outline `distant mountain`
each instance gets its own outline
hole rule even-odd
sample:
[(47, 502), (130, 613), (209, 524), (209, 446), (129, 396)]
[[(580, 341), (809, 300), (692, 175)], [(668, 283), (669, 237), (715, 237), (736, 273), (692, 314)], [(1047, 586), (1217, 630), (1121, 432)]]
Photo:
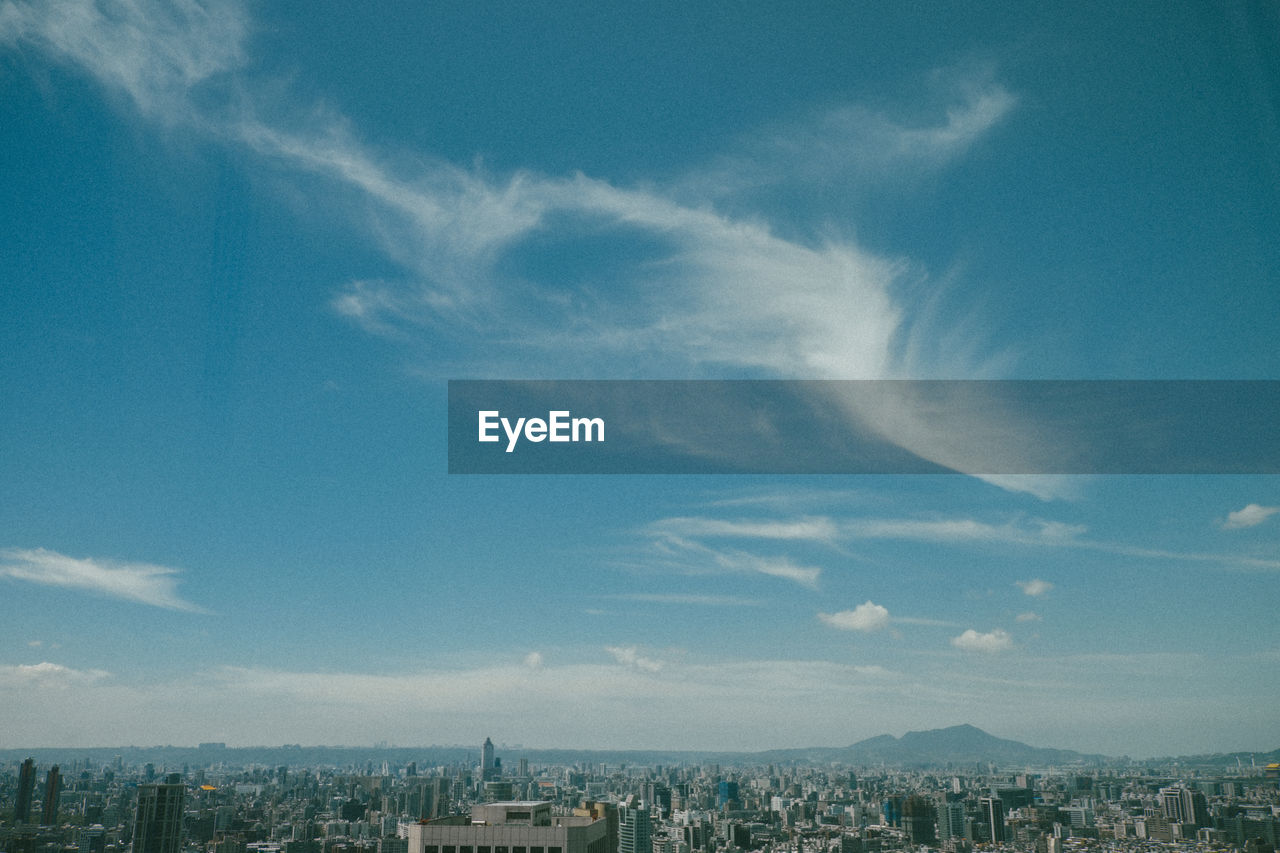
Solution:
[(835, 762), (854, 765), (937, 766), (963, 764), (1034, 765), (1038, 766), (1105, 762), (1106, 756), (1088, 755), (1069, 750), (1033, 747), (1020, 742), (996, 737), (974, 726), (965, 724), (941, 729), (908, 732), (900, 738), (882, 735), (866, 739), (844, 748), (818, 748), (794, 750), (775, 750), (760, 755), (774, 761), (792, 761)]
[[(1071, 750), (1040, 748), (994, 736), (971, 725), (909, 732), (899, 738), (883, 734), (843, 747), (820, 747), (749, 752), (654, 750), (588, 750), (500, 748), (499, 754), (508, 766), (523, 757), (533, 764), (587, 764), (672, 765), (710, 762), (733, 765), (805, 763), (856, 766), (933, 767), (994, 764), (1004, 767), (1095, 765), (1116, 761), (1103, 756), (1082, 754)], [(99, 762), (113, 761), (116, 756), (129, 763), (153, 762), (164, 767), (260, 764), (271, 766), (327, 766), (351, 768), (353, 772), (374, 772), (384, 760), (399, 767), (413, 760), (421, 765), (473, 765), (480, 759), (478, 746), (390, 747), (292, 746), (276, 747), (226, 747), (221, 744), (203, 744), (195, 747), (159, 746), (152, 747), (0, 749), (0, 762), (19, 761), (31, 755), (41, 764), (87, 758)], [(1183, 762), (1223, 765), (1277, 760), (1280, 752), (1198, 756)]]

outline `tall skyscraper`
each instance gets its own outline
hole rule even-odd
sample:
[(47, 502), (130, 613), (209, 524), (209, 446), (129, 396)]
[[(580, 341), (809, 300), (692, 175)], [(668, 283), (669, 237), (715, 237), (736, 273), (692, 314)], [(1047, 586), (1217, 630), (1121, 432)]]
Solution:
[(989, 840), (993, 843), (1000, 843), (1004, 841), (1005, 833), (1003, 801), (997, 797), (983, 797), (978, 801), (984, 821), (989, 825)]
[(489, 781), (497, 777), (494, 746), (490, 738), (486, 737), (482, 746), (480, 771), (481, 781)]
[(619, 829), (619, 840), (618, 853), (653, 853), (650, 815), (648, 809), (642, 801), (629, 800), (627, 804), (618, 807)]
[(938, 810), (938, 833), (941, 840), (955, 839), (962, 840), (966, 838), (964, 803), (956, 801), (948, 801), (941, 804)]
[(29, 819), (35, 783), (35, 767), (33, 758), (27, 758), (20, 767), (18, 787), (15, 803), (14, 820), (15, 824), (26, 823)]
[(53, 765), (48, 772), (45, 788), (41, 822), (42, 825), (51, 826), (56, 825), (61, 787), (59, 765)]
[(935, 819), (936, 811), (933, 802), (925, 797), (918, 795), (910, 795), (903, 804), (902, 823), (909, 842), (914, 845), (932, 845), (936, 842)]
[(723, 810), (730, 801), (739, 801), (739, 784), (735, 781), (722, 780), (718, 782), (717, 791), (717, 808)]
[(138, 804), (133, 837), (132, 853), (181, 853), (183, 809), (186, 789), (182, 783), (171, 783), (140, 785), (138, 789)]
[(1165, 818), (1171, 823), (1192, 824), (1198, 826), (1209, 825), (1208, 811), (1204, 796), (1198, 791), (1193, 791), (1184, 786), (1179, 786), (1160, 789), (1160, 795)]
[(1182, 799), (1182, 789), (1177, 787), (1160, 789), (1160, 794), (1164, 816), (1170, 823), (1180, 823), (1187, 822)]

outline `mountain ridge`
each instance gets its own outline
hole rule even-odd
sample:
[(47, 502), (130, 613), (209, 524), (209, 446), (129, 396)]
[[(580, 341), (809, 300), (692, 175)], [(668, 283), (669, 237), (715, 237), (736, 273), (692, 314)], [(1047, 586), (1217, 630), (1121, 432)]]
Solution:
[[(1031, 746), (1015, 740), (997, 737), (969, 723), (942, 728), (906, 732), (900, 738), (887, 734), (876, 735), (842, 747), (811, 747), (750, 751), (633, 749), (573, 749), (500, 747), (498, 751), (509, 759), (526, 758), (532, 763), (556, 764), (593, 763), (665, 764), (713, 762), (728, 764), (809, 763), (857, 766), (940, 767), (952, 765), (1051, 766), (1131, 762), (1127, 757), (1114, 757), (1071, 750)], [(439, 745), (413, 747), (296, 745), (228, 747), (209, 743), (196, 746), (153, 746), (0, 748), (0, 762), (34, 757), (44, 763), (88, 758), (102, 762), (113, 761), (117, 755), (130, 763), (190, 764), (200, 766), (216, 763), (263, 763), (299, 766), (314, 765), (352, 766), (361, 763), (388, 761), (403, 764), (413, 761), (423, 764), (464, 764), (478, 761), (479, 746)], [(1268, 752), (1233, 752), (1159, 759), (1211, 764), (1241, 760), (1276, 761), (1280, 750)]]
[(801, 760), (820, 762), (834, 762), (857, 765), (930, 766), (953, 764), (978, 764), (987, 763), (1023, 765), (1094, 764), (1110, 760), (1107, 756), (1054, 748), (1034, 747), (1018, 741), (996, 737), (969, 723), (942, 728), (907, 732), (900, 737), (884, 734), (861, 740), (845, 747), (815, 747), (795, 749), (771, 750), (756, 754), (778, 761)]
[[(751, 752), (716, 749), (575, 749), (499, 747), (498, 751), (509, 763), (520, 758), (547, 765), (574, 765), (578, 763), (630, 763), (634, 765), (669, 765), (714, 762), (730, 765), (759, 765), (763, 763), (819, 763), (857, 767), (934, 767), (985, 765), (1008, 767), (1178, 763), (1184, 766), (1216, 767), (1233, 763), (1280, 761), (1280, 751), (1185, 754), (1133, 762), (1128, 756), (1114, 757), (1031, 745), (993, 735), (971, 724), (908, 732), (898, 738), (889, 734), (874, 735), (843, 747), (799, 747)], [(115, 761), (116, 757), (133, 764), (150, 762), (168, 766), (261, 763), (270, 765), (354, 767), (385, 761), (406, 765), (411, 761), (426, 765), (463, 765), (479, 761), (480, 749), (477, 745), (425, 745), (421, 747), (310, 745), (231, 747), (216, 742), (188, 747), (170, 745), (146, 747), (50, 747), (0, 748), (0, 762), (21, 761), (31, 756), (39, 763), (66, 763), (86, 759), (103, 763)]]

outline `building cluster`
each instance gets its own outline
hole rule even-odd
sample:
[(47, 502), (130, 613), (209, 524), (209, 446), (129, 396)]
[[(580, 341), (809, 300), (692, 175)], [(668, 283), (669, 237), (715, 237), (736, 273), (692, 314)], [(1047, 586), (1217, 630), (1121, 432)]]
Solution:
[(76, 761), (65, 774), (57, 764), (40, 772), (31, 758), (0, 770), (0, 853), (756, 853), (878, 853), (892, 851), (1068, 853), (1238, 850), (1244, 853), (1274, 853), (1280, 833), (1280, 801), (1275, 768), (1216, 774), (1126, 768), (1002, 773), (991, 767), (951, 767), (946, 771), (797, 765), (531, 765), (525, 757), (506, 767), (487, 738), (475, 763), (449, 765), (277, 766), (131, 766), (115, 762)]

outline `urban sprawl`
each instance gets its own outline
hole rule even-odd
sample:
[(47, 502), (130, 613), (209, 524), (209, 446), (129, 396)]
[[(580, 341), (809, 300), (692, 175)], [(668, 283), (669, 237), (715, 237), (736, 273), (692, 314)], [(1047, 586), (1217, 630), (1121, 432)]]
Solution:
[(85, 758), (40, 767), (32, 758), (0, 767), (0, 853), (754, 853), (876, 853), (886, 851), (1084, 853), (1089, 850), (1140, 853), (1223, 850), (1274, 853), (1280, 831), (1280, 766), (1236, 762), (1218, 768), (1151, 766), (1009, 768), (977, 764), (908, 768), (782, 763), (532, 763), (512, 749), (507, 764), (488, 738), (468, 762), (368, 761), (347, 764), (235, 764), (222, 744), (201, 744), (196, 759), (174, 766)]

